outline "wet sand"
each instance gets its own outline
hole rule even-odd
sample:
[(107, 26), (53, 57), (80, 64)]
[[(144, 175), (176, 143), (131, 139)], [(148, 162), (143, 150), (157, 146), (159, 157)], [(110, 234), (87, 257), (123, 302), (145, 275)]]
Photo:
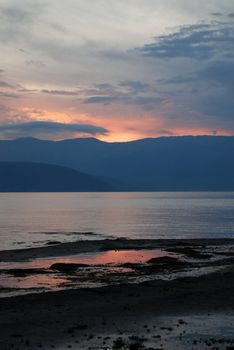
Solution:
[(36, 294), (0, 299), (0, 328), (1, 332), (0, 349), (83, 349), (209, 349), (234, 349), (234, 273), (233, 250), (234, 240), (227, 239), (213, 240), (208, 240), (122, 240), (90, 242), (79, 242), (19, 251), (0, 252), (0, 261), (24, 261), (30, 258), (50, 256), (57, 256), (97, 250), (159, 248), (177, 251), (192, 255), (195, 260), (206, 259), (209, 266), (210, 257), (198, 256), (207, 250), (226, 255), (225, 263), (221, 259), (222, 269), (197, 277), (178, 278), (173, 280), (154, 280), (142, 283), (112, 285), (100, 288), (70, 290), (55, 292)]

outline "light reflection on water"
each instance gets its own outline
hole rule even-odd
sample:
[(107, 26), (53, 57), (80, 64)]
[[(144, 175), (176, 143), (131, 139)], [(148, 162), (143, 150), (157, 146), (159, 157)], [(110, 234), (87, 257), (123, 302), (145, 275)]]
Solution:
[(160, 249), (142, 249), (140, 250), (112, 250), (97, 252), (83, 253), (75, 255), (57, 257), (39, 258), (24, 262), (0, 262), (0, 269), (23, 268), (49, 268), (52, 264), (57, 263), (70, 263), (83, 264), (96, 265), (113, 264), (136, 263), (142, 263), (146, 262), (152, 258), (159, 257), (176, 255), (176, 254), (164, 251)]
[[(149, 266), (151, 258), (173, 257), (185, 262), (196, 261), (181, 254), (165, 251), (161, 249), (143, 249), (141, 250), (113, 250), (80, 254), (69, 256), (39, 258), (23, 262), (0, 262), (0, 297), (12, 296), (31, 293), (47, 291), (55, 291), (72, 288), (90, 288), (122, 283), (139, 283), (158, 279), (165, 280), (171, 280), (184, 277), (199, 276), (224, 269), (226, 265), (214, 266), (206, 266), (208, 261), (198, 261), (198, 265), (194, 265), (191, 269), (190, 265), (179, 268), (171, 269), (170, 266), (165, 266), (165, 271), (157, 268), (153, 271), (140, 268)], [(58, 263), (67, 264), (85, 264), (84, 266), (72, 267), (65, 270), (61, 268), (51, 266)], [(219, 255), (210, 260), (220, 260)], [(160, 266), (160, 259), (158, 267)]]
[[(101, 252), (89, 253), (85, 253), (72, 256), (35, 259), (31, 261), (23, 262), (14, 262), (8, 263), (0, 262), (0, 270), (23, 269), (50, 269), (43, 274), (37, 273), (27, 274), (24, 276), (0, 273), (0, 283), (2, 290), (0, 290), (0, 296), (8, 296), (28, 293), (34, 291), (52, 290), (54, 291), (69, 288), (79, 287), (79, 288), (100, 286), (125, 280), (128, 274), (135, 273), (131, 268), (117, 265), (128, 263), (144, 263), (153, 258), (159, 258), (165, 256), (172, 256), (176, 254), (163, 251), (159, 249), (145, 250), (113, 250)], [(51, 265), (57, 263), (63, 263), (88, 264), (90, 267), (79, 269), (73, 273), (68, 274), (57, 271), (50, 270)], [(9, 289), (16, 289), (7, 291), (2, 288)]]
[[(175, 193), (149, 192), (145, 193), (16, 193), (0, 194), (0, 250), (40, 245), (44, 245), (48, 240), (73, 241), (81, 239), (99, 239), (105, 237), (152, 238), (230, 237), (234, 237), (234, 192), (218, 193), (184, 193), (179, 192)], [(81, 234), (78, 232), (93, 232), (101, 236)], [(49, 236), (48, 232), (59, 232)]]
[(67, 282), (67, 278), (62, 276), (47, 274), (39, 275), (28, 275), (24, 277), (16, 277), (9, 275), (1, 275), (1, 284), (0, 297), (14, 296), (17, 295), (27, 294), (31, 292), (41, 292), (45, 290), (55, 290), (53, 291), (64, 289), (60, 287), (62, 284)]
[(88, 253), (80, 254), (76, 256), (70, 256), (58, 258), (46, 259), (39, 259), (30, 263), (33, 265), (38, 264), (38, 268), (42, 262), (45, 267), (45, 265), (49, 266), (56, 261), (56, 262), (71, 263), (78, 263), (95, 265), (112, 264), (137, 263), (143, 263), (155, 257), (161, 257), (171, 255), (170, 253), (157, 249), (148, 250), (144, 249), (142, 250), (112, 250), (95, 253)]

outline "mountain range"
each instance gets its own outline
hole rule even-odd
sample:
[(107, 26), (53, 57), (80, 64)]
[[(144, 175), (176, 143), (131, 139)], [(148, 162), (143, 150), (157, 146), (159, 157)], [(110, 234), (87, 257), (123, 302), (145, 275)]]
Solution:
[(103, 190), (110, 188), (117, 191), (227, 191), (234, 190), (234, 137), (218, 136), (185, 136), (181, 137), (171, 137), (151, 138), (128, 142), (107, 143), (93, 138), (83, 138), (58, 141), (49, 141), (30, 138), (22, 138), (14, 140), (0, 140), (0, 162), (30, 162), (56, 165), (73, 169), (82, 173), (88, 174), (104, 184)]
[(85, 191), (89, 192), (100, 191), (108, 191), (113, 190), (111, 186), (103, 181), (93, 176), (88, 175), (66, 167), (62, 166), (47, 164), (28, 162), (0, 162), (0, 192), (81, 192)]

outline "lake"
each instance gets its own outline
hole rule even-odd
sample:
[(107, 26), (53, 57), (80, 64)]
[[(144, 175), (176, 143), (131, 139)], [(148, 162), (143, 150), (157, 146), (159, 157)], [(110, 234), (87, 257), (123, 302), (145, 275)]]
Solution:
[(136, 192), (123, 192), (119, 193), (0, 193), (0, 250), (44, 245), (51, 241), (57, 241), (62, 242), (83, 239), (98, 239), (119, 237), (134, 238), (189, 238), (222, 237), (234, 237), (234, 192)]

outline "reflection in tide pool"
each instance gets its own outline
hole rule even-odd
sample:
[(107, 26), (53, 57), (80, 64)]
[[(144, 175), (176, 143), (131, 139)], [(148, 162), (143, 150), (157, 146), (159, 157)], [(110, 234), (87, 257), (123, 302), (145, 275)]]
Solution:
[(16, 268), (14, 269), (43, 268), (49, 268), (52, 264), (57, 263), (72, 263), (77, 264), (100, 265), (104, 265), (108, 264), (112, 265), (128, 263), (143, 263), (153, 258), (161, 258), (159, 257), (178, 255), (173, 253), (167, 252), (160, 249), (143, 249), (141, 250), (111, 250), (99, 252), (86, 253), (68, 256), (53, 257), (43, 258), (39, 258), (24, 262), (0, 262), (0, 269), (9, 269)]
[[(132, 269), (121, 265), (127, 263), (138, 264), (142, 264), (153, 258), (158, 258), (166, 256), (173, 256), (174, 254), (159, 249), (145, 250), (113, 250), (101, 252), (79, 254), (74, 256), (55, 257), (51, 258), (35, 259), (31, 261), (23, 262), (16, 262), (6, 263), (0, 262), (0, 285), (1, 283), (0, 297), (10, 296), (30, 293), (34, 292), (53, 291), (70, 288), (76, 288), (95, 287), (113, 283), (118, 283), (123, 280), (126, 282), (126, 276), (134, 278), (136, 275)], [(49, 268), (55, 263), (70, 264), (86, 264), (90, 266), (86, 267), (72, 271), (58, 271)]]
[(148, 249), (144, 249), (140, 250), (112, 250), (94, 253), (86, 253), (73, 256), (48, 259), (38, 259), (31, 262), (33, 268), (37, 263), (40, 267), (42, 263), (45, 268), (49, 266), (56, 261), (56, 262), (69, 263), (79, 263), (93, 265), (113, 264), (136, 263), (143, 263), (153, 258), (157, 258), (165, 256), (175, 255), (159, 249), (146, 250)]

